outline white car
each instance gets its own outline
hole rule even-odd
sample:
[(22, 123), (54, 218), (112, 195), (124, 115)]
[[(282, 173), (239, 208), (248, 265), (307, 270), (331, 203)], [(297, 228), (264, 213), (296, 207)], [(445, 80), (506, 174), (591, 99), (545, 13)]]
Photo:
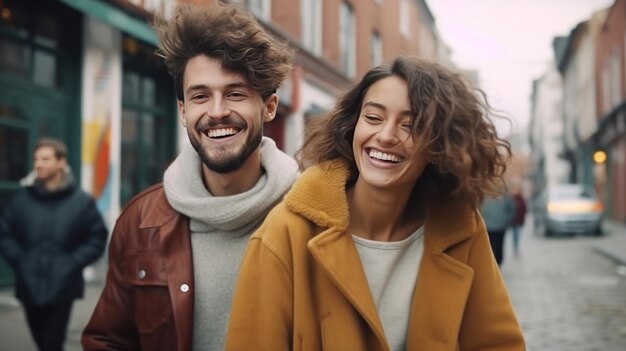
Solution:
[(541, 222), (541, 229), (546, 236), (558, 234), (587, 234), (602, 235), (602, 223), (604, 215), (604, 209), (600, 200), (592, 187), (582, 184), (559, 184), (548, 187), (542, 202), (540, 210)]

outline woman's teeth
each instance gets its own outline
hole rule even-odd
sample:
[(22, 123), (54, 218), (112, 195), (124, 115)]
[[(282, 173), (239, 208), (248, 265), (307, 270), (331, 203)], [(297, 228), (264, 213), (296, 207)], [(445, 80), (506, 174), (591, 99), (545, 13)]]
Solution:
[(369, 155), (372, 158), (395, 163), (401, 162), (400, 161), (399, 157), (395, 155), (389, 154), (374, 150), (370, 150)]

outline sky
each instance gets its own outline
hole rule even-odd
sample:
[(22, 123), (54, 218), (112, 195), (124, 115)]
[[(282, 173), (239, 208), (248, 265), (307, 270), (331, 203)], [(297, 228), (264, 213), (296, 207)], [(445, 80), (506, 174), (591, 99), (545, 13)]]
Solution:
[[(452, 51), (452, 60), (459, 68), (478, 70), (481, 87), (487, 94), (490, 103), (496, 108), (503, 111), (513, 119), (513, 130), (521, 130), (528, 125), (530, 110), (530, 100), (533, 79), (539, 78), (546, 72), (554, 57), (552, 46), (552, 41), (555, 36), (568, 36), (570, 32), (577, 24), (590, 18), (594, 11), (610, 7), (614, 0), (426, 0), (435, 20), (436, 26), (444, 41)], [(512, 131), (510, 125), (498, 124), (498, 129), (504, 134), (508, 134)]]

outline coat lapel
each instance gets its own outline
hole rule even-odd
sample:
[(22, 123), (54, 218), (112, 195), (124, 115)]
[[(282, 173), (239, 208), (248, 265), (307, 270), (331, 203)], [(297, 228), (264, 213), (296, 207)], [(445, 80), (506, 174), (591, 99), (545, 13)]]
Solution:
[(411, 307), (411, 316), (408, 335), (407, 350), (439, 350), (444, 344), (446, 350), (455, 350), (463, 313), (471, 286), (474, 273), (471, 269), (443, 253), (425, 252), (423, 257)]
[[(467, 300), (472, 284), (474, 274), (472, 268), (448, 255), (447, 250), (459, 243), (470, 238), (476, 230), (478, 224), (475, 211), (466, 201), (449, 199), (429, 202), (438, 204), (428, 206), (426, 214), (424, 254), (421, 263), (412, 303), (407, 346), (407, 350), (437, 350), (441, 349), (450, 350), (456, 350), (458, 342), (458, 336)], [(450, 220), (451, 215), (455, 216), (455, 220)]]
[(375, 305), (371, 296), (368, 283), (362, 268), (360, 258), (350, 235), (344, 231), (331, 228), (310, 240), (308, 246), (314, 258), (325, 271), (338, 289), (360, 314), (370, 327), (382, 345), (386, 344), (384, 333)]

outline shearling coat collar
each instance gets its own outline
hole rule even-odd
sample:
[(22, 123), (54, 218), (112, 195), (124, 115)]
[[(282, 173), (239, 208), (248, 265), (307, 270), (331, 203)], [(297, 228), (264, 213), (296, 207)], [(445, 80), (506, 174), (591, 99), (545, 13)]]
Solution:
[[(287, 195), (285, 199), (288, 208), (310, 220), (320, 227), (333, 228), (339, 231), (347, 230), (349, 223), (349, 212), (345, 187), (348, 176), (348, 168), (340, 161), (331, 161), (309, 169), (301, 175), (298, 181)], [(477, 228), (478, 222), (477, 212), (466, 203), (459, 201), (442, 201), (438, 203), (429, 203), (426, 210), (425, 239), (434, 254), (441, 253), (451, 246), (471, 237)]]

